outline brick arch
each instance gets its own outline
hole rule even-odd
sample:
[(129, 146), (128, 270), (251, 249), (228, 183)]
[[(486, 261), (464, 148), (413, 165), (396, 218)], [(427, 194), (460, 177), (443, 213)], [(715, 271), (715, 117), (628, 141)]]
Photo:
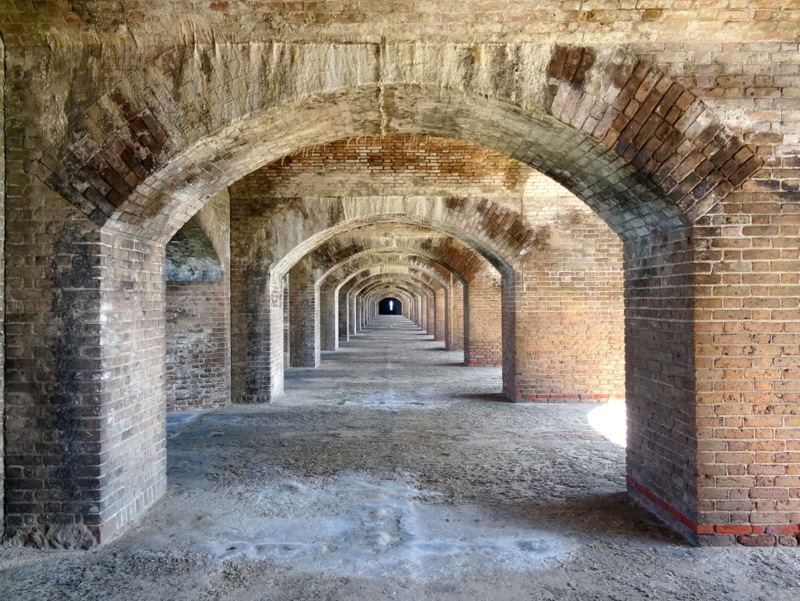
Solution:
[(390, 278), (385, 275), (375, 276), (374, 281), (364, 283), (362, 288), (358, 291), (357, 295), (367, 301), (369, 296), (375, 293), (376, 290), (384, 290), (388, 287), (404, 290), (409, 295), (413, 294), (425, 296), (427, 297), (430, 293), (430, 289), (424, 282), (409, 275), (409, 279), (399, 278)]
[[(408, 277), (422, 278), (433, 294), (428, 297), (434, 317), (428, 325), (434, 334), (436, 339), (444, 341), (447, 348), (461, 348), (463, 344), (463, 292), (461, 288), (462, 282), (458, 280), (438, 280), (433, 278), (428, 274), (414, 267), (408, 267)], [(378, 266), (362, 270), (347, 281), (351, 283), (348, 291), (348, 295), (357, 297), (364, 281), (371, 280), (377, 281), (389, 277), (389, 273), (406, 277), (406, 269), (402, 266)], [(454, 299), (457, 299), (461, 306), (455, 306)]]
[[(350, 327), (349, 321), (351, 310), (346, 298), (342, 298), (342, 289), (346, 284), (347, 278), (357, 270), (369, 266), (387, 264), (416, 265), (426, 265), (431, 269), (436, 271), (440, 280), (447, 280), (453, 277), (460, 281), (464, 281), (457, 269), (446, 261), (460, 258), (459, 265), (460, 269), (469, 269), (473, 261), (477, 260), (487, 264), (478, 254), (455, 242), (458, 256), (427, 249), (425, 244), (410, 245), (412, 241), (406, 240), (407, 245), (387, 246), (372, 245), (377, 241), (367, 239), (364, 244), (355, 246), (348, 240), (344, 247), (322, 253), (322, 259), (318, 255), (318, 251), (313, 252), (319, 264), (331, 266), (318, 277), (315, 284), (319, 295), (320, 319), (320, 350), (338, 350), (340, 339), (348, 340)], [(448, 239), (447, 250), (451, 250), (452, 239)]]
[[(193, 55), (166, 53), (88, 106), (61, 141), (50, 148), (41, 162), (41, 177), (100, 224), (117, 225), (151, 239), (169, 238), (215, 192), (260, 166), (310, 145), (342, 138), (389, 133), (431, 134), (465, 141), (512, 156), (556, 179), (592, 206), (621, 236), (632, 238), (692, 222), (759, 168), (755, 156), (701, 101), (655, 67), (618, 50), (577, 47), (542, 48), (534, 45), (456, 47), (408, 44), (304, 45), (277, 44), (244, 57), (236, 50), (198, 47)], [(271, 71), (281, 83), (265, 89), (263, 76)], [(168, 86), (159, 74), (178, 71), (179, 80)], [(456, 64), (455, 72), (441, 70), (441, 64)], [(505, 57), (503, 61), (483, 61), (488, 56)], [(198, 90), (182, 87), (191, 80)]]
[(443, 248), (426, 242), (419, 242), (415, 244), (407, 240), (400, 244), (385, 246), (382, 240), (367, 239), (363, 244), (356, 247), (350, 246), (344, 249), (342, 253), (330, 257), (330, 267), (320, 276), (318, 283), (322, 283), (329, 277), (336, 279), (334, 275), (340, 267), (352, 261), (370, 254), (382, 254), (386, 255), (397, 252), (424, 257), (441, 265), (462, 280), (485, 267), (489, 263), (479, 253), (452, 238), (448, 238)]
[(416, 297), (421, 297), (425, 292), (420, 288), (413, 289), (405, 286), (402, 283), (394, 281), (395, 282), (376, 283), (367, 290), (362, 291), (362, 294), (369, 295), (368, 301), (372, 301), (378, 296), (383, 296), (387, 294), (393, 294), (403, 299), (407, 306), (410, 306), (412, 299)]
[(404, 315), (419, 325), (417, 320), (416, 309), (417, 302), (423, 302), (423, 297), (420, 292), (415, 292), (397, 283), (392, 284), (387, 283), (383, 284), (376, 284), (374, 288), (370, 291), (369, 296), (366, 300), (370, 313), (370, 317), (375, 317), (379, 312), (380, 298), (393, 297), (399, 300), (403, 306), (402, 314)]
[(371, 312), (372, 318), (379, 313), (379, 306), (381, 299), (389, 297), (394, 297), (402, 303), (403, 309), (401, 313), (419, 325), (416, 313), (416, 298), (421, 303), (423, 297), (418, 293), (414, 294), (397, 283), (386, 283), (384, 284), (377, 284), (370, 291), (365, 293), (365, 299)]
[[(418, 265), (421, 261), (435, 269), (439, 284), (445, 289), (445, 281), (454, 279), (464, 285), (464, 279), (455, 267), (444, 262), (442, 257), (417, 248), (388, 247), (384, 248), (379, 247), (357, 253), (328, 270), (319, 280), (322, 292), (320, 296), (330, 295), (334, 301), (325, 303), (330, 308), (333, 304), (332, 310), (338, 312), (334, 320), (339, 320), (342, 324), (339, 328), (339, 335), (344, 335), (345, 341), (353, 329), (346, 322), (350, 319), (351, 309), (347, 299), (348, 284), (361, 270), (379, 265), (397, 264)], [(435, 316), (435, 298), (431, 298), (424, 312), (429, 318), (419, 325), (432, 333), (437, 330), (437, 323)], [(438, 326), (439, 331), (445, 332), (447, 321), (444, 316), (440, 316)], [(331, 344), (328, 337), (328, 351), (337, 348), (336, 342)], [(444, 332), (440, 337), (446, 337)], [(443, 300), (443, 306), (447, 306)]]
[[(283, 246), (290, 247), (281, 255), (273, 255), (273, 261), (269, 268), (274, 277), (282, 277), (301, 259), (333, 238), (376, 224), (391, 224), (412, 225), (451, 236), (463, 246), (478, 253), (502, 273), (510, 272), (520, 253), (536, 234), (513, 212), (488, 200), (430, 198), (385, 197), (365, 199), (361, 202), (354, 202), (347, 199), (330, 199), (338, 210), (334, 219), (327, 218), (323, 223), (312, 224), (311, 220), (304, 220), (304, 229), (290, 232), (296, 238), (290, 242), (283, 240)], [(282, 233), (288, 229), (283, 224), (295, 220), (295, 212), (304, 211), (298, 204), (280, 213), (262, 226)], [(474, 218), (476, 213), (486, 217), (477, 222)], [(492, 218), (492, 227), (486, 227)]]
[[(435, 294), (434, 282), (428, 281), (420, 274), (411, 273), (405, 274), (396, 273), (392, 274), (381, 273), (369, 275), (355, 285), (355, 289), (353, 293), (356, 301), (360, 298), (364, 297), (377, 289), (384, 289), (387, 287), (392, 286), (404, 289), (410, 294), (417, 294), (429, 298)], [(363, 299), (361, 302), (363, 307)]]
[[(389, 294), (394, 294), (403, 299), (407, 299), (409, 303), (412, 297), (409, 291), (405, 291), (398, 283), (388, 283), (388, 282), (376, 286), (368, 291), (364, 291), (363, 293), (368, 296), (368, 301), (373, 303), (377, 297), (384, 297)], [(405, 294), (396, 294), (399, 292), (405, 292)]]
[(437, 298), (436, 282), (426, 278), (424, 274), (410, 272), (406, 274), (400, 273), (391, 273), (364, 274), (354, 282), (352, 293), (355, 306), (361, 306), (361, 323), (356, 324), (359, 328), (368, 320), (369, 316), (364, 316), (364, 296), (374, 289), (389, 286), (394, 286), (404, 289), (410, 294), (416, 294), (429, 300)]
[[(285, 275), (317, 248), (336, 237), (378, 223), (393, 223), (418, 226), (449, 235), (481, 255), (503, 275), (513, 272), (513, 263), (523, 256), (525, 247), (536, 235), (513, 211), (486, 199), (419, 198), (407, 197), (341, 198), (314, 199), (313, 205), (306, 205), (299, 199), (264, 221), (251, 220), (251, 230), (246, 239), (253, 264), (232, 265), (232, 279), (241, 283), (232, 287), (232, 333), (244, 342), (232, 348), (232, 395), (235, 402), (266, 402), (283, 393), (283, 367), (278, 358), (283, 353), (281, 336), (276, 335), (283, 327), (282, 289)], [(311, 350), (315, 343), (304, 349), (305, 361), (317, 363), (319, 353)], [(479, 221), (474, 220), (476, 214), (483, 215)]]
[[(62, 279), (66, 322), (103, 324), (77, 341), (76, 329), (55, 342), (68, 350), (77, 344), (99, 349), (100, 357), (52, 377), (61, 393), (41, 399), (45, 412), (67, 404), (89, 415), (134, 415), (132, 422), (96, 420), (76, 434), (75, 446), (54, 449), (55, 465), (29, 465), (31, 482), (39, 478), (43, 498), (58, 499), (69, 493), (57, 520), (85, 524), (99, 540), (112, 536), (164, 493), (166, 471), (163, 430), (163, 361), (157, 361), (163, 339), (163, 259), (156, 260), (168, 239), (216, 192), (263, 164), (315, 143), (365, 134), (418, 133), (458, 139), (493, 149), (540, 169), (586, 201), (627, 242), (628, 283), (629, 397), (634, 407), (629, 462), (631, 489), (641, 499), (655, 499), (675, 525), (703, 534), (731, 517), (717, 517), (701, 506), (697, 420), (698, 377), (719, 378), (698, 369), (694, 280), (685, 270), (701, 262), (689, 228), (759, 167), (753, 153), (696, 98), (648, 64), (610, 49), (517, 47), (529, 69), (508, 69), (509, 62), (477, 61), (450, 62), (442, 58), (480, 54), (469, 46), (439, 51), (435, 45), (272, 45), (273, 52), (242, 54), (239, 48), (197, 47), (195, 53), (168, 53), (86, 108), (61, 139), (50, 142), (34, 172), (101, 227), (101, 234), (66, 240), (101, 275), (88, 290), (75, 260), (73, 280)], [(84, 460), (77, 450), (91, 446), (100, 476), (68, 490), (48, 472)], [(54, 515), (10, 513), (12, 523), (46, 525)], [(172, 89), (161, 77), (184, 63), (191, 63)], [(133, 255), (144, 256), (145, 271), (122, 267)], [(233, 83), (232, 54), (239, 52), (242, 79)], [(215, 78), (202, 75), (202, 57), (209, 58)], [(106, 342), (130, 333), (132, 342), (113, 347)], [(134, 460), (142, 451), (155, 459), (146, 465)], [(10, 405), (9, 416), (20, 417), (25, 408)], [(199, 92), (186, 84), (195, 78), (204, 87)], [(114, 315), (138, 317), (115, 322)], [(219, 91), (223, 102), (208, 102)], [(669, 292), (652, 299), (649, 291)], [(445, 73), (440, 65), (458, 65)]]
[(412, 295), (397, 287), (390, 286), (382, 289), (383, 291), (371, 299), (372, 306), (376, 308), (378, 315), (380, 315), (380, 306), (384, 299), (389, 300), (393, 298), (400, 303), (401, 309), (399, 314), (405, 316), (418, 325), (417, 319), (416, 306), (421, 303), (421, 297), (418, 295)]
[(407, 264), (409, 260), (418, 263), (424, 262), (433, 266), (436, 271), (442, 273), (452, 274), (463, 282), (464, 278), (452, 266), (445, 263), (440, 256), (419, 249), (407, 247), (380, 247), (355, 253), (345, 260), (335, 265), (319, 277), (318, 285), (328, 280), (338, 288), (345, 284), (352, 275), (360, 269), (377, 264), (396, 264), (400, 263)]
[(366, 281), (372, 278), (386, 278), (395, 276), (400, 277), (413, 277), (423, 282), (431, 288), (437, 286), (443, 290), (447, 290), (447, 285), (442, 281), (438, 279), (438, 275), (435, 270), (421, 266), (385, 265), (377, 264), (379, 265), (366, 266), (357, 270), (348, 277), (346, 281), (354, 280), (354, 286), (356, 287), (361, 285)]

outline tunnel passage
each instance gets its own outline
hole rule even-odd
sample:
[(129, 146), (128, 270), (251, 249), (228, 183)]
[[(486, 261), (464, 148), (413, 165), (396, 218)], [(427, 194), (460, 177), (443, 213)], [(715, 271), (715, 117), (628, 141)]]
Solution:
[[(785, 452), (797, 437), (787, 407), (798, 382), (786, 359), (795, 308), (787, 308), (796, 266), (780, 250), (792, 235), (791, 204), (773, 195), (774, 142), (738, 116), (734, 129), (679, 76), (681, 60), (662, 67), (621, 47), (510, 44), (380, 43), (243, 45), (226, 43), (166, 44), (164, 52), (146, 61), (132, 42), (126, 70), (83, 67), (108, 63), (93, 35), (41, 46), (41, 54), (15, 53), (8, 98), (9, 131), (26, 133), (7, 181), (15, 183), (6, 208), (16, 227), (8, 229), (7, 295), (13, 309), (7, 349), (15, 349), (6, 384), (5, 423), (18, 430), (5, 437), (6, 526), (23, 529), (67, 521), (84, 525), (97, 540), (108, 540), (165, 492), (165, 243), (217, 193), (229, 187), (236, 240), (231, 242), (232, 395), (239, 402), (269, 402), (283, 390), (284, 294), (297, 290), (309, 333), (302, 360), (314, 361), (322, 266), (300, 264), (328, 239), (374, 221), (430, 227), (475, 250), (501, 276), (482, 287), (490, 295), (500, 291), (503, 384), (507, 399), (540, 401), (579, 400), (624, 392), (630, 404), (629, 491), (691, 537), (729, 532), (748, 536), (797, 526), (785, 479), (761, 487), (754, 448), (735, 450), (765, 422), (777, 442), (766, 463), (786, 477), (797, 458)], [(531, 223), (540, 204), (520, 194), (525, 169), (537, 172), (585, 203), (624, 253), (624, 276), (610, 285), (598, 260), (591, 270), (557, 269), (551, 252), (570, 258), (569, 225), (583, 226), (582, 213), (553, 223)], [(415, 312), (434, 313), (447, 341), (458, 341), (458, 291), (469, 299), (470, 274), (450, 261), (451, 276), (409, 273), (403, 285)], [(621, 335), (600, 337), (604, 346), (585, 352), (598, 319), (576, 320), (580, 306), (621, 311), (610, 299), (623, 289), (625, 302), (625, 381), (604, 378), (604, 359), (622, 355)], [(324, 181), (310, 177), (275, 179), (278, 184), (308, 181), (328, 191), (322, 195), (273, 194), (253, 181), (260, 169), (299, 164), (325, 146)], [(470, 169), (430, 170), (411, 147), (422, 144), (444, 156), (460, 145), (471, 164), (512, 162), (485, 181), (469, 181)], [(374, 291), (362, 286), (347, 301), (356, 326), (374, 311)], [(59, 82), (53, 101), (27, 106), (50, 76)], [(425, 171), (448, 176), (420, 196), (401, 188), (425, 182)], [(363, 163), (365, 179), (351, 180), (336, 153)], [(76, 476), (87, 463), (98, 473), (90, 479)], [(762, 408), (779, 416), (750, 418)], [(726, 498), (742, 488), (747, 500)], [(36, 433), (36, 454), (26, 441)], [(262, 202), (239, 202), (250, 193)], [(457, 189), (465, 180), (477, 190)], [(765, 294), (770, 306), (756, 306)]]
[(379, 315), (402, 315), (402, 302), (395, 298), (384, 298), (379, 301)]

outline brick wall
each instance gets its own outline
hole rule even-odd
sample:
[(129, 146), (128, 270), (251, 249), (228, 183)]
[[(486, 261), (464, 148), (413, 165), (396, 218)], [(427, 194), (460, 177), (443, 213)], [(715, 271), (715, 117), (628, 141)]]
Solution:
[(230, 238), (229, 221), (229, 200), (226, 193), (211, 201), (173, 237), (166, 249), (167, 260), (166, 317), (166, 390), (168, 411), (220, 407), (229, 403), (231, 397), (229, 271)]
[(471, 366), (501, 365), (502, 361), (502, 325), (500, 275), (488, 265), (485, 269), (474, 276), (466, 285), (464, 334), (465, 344), (465, 364)]
[(168, 282), (166, 293), (167, 334), (166, 349), (167, 410), (206, 409), (224, 406), (230, 402), (230, 353), (228, 297), (225, 282)]
[(703, 218), (693, 232), (696, 358), (698, 386), (695, 409), (697, 414), (699, 523), (713, 525), (715, 532), (737, 535), (743, 543), (770, 544), (797, 533), (800, 522), (799, 454), (800, 424), (796, 418), (800, 375), (797, 370), (800, 312), (797, 305), (800, 214), (792, 181), (781, 181), (781, 192), (768, 194), (746, 190), (734, 194), (712, 214)]
[(369, 136), (352, 140), (341, 140), (310, 148), (269, 164), (240, 183), (236, 187), (260, 186), (262, 195), (288, 198), (329, 196), (334, 189), (339, 196), (376, 196), (407, 194), (418, 196), (470, 196), (519, 199), (532, 169), (501, 154), (458, 141), (428, 136), (389, 135), (385, 136)]
[(625, 393), (622, 245), (617, 235), (582, 203), (562, 189), (538, 176), (529, 180), (524, 201), (525, 218), (534, 226), (535, 238), (515, 270), (516, 287), (514, 351), (516, 366), (515, 399), (604, 401), (624, 399)]

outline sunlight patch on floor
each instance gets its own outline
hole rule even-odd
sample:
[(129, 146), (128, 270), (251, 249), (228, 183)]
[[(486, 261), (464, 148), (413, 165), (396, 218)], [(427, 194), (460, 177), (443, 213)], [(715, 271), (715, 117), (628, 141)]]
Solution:
[(609, 403), (598, 407), (592, 410), (588, 416), (588, 422), (593, 429), (615, 444), (624, 447), (626, 446), (626, 407), (625, 403)]

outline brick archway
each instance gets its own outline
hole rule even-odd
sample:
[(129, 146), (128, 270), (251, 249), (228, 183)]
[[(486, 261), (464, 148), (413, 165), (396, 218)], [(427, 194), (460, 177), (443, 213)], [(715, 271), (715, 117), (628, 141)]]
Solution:
[[(52, 415), (60, 405), (101, 414), (69, 443), (47, 439), (55, 465), (39, 465), (9, 441), (10, 468), (25, 467), (41, 480), (42, 495), (59, 499), (58, 514), (42, 505), (25, 512), (12, 506), (7, 513), (10, 525), (45, 524), (65, 517), (86, 525), (99, 540), (111, 537), (152, 503), (164, 491), (163, 373), (158, 332), (163, 332), (163, 245), (215, 193), (263, 163), (318, 142), (360, 135), (400, 132), (429, 134), (464, 140), (507, 154), (550, 175), (588, 203), (625, 240), (630, 439), (628, 473), (632, 493), (691, 536), (725, 532), (732, 521), (754, 534), (761, 528), (791, 524), (791, 512), (778, 508), (762, 516), (756, 509), (759, 486), (749, 477), (753, 518), (713, 509), (713, 443), (733, 439), (736, 434), (700, 428), (698, 403), (703, 400), (727, 411), (726, 404), (752, 403), (747, 386), (712, 365), (719, 354), (715, 326), (723, 318), (712, 301), (724, 293), (715, 287), (730, 263), (714, 254), (717, 224), (710, 220), (731, 191), (760, 167), (752, 152), (700, 102), (678, 84), (641, 61), (612, 51), (583, 48), (556, 48), (547, 64), (512, 81), (477, 64), (479, 74), (452, 80), (437, 68), (442, 54), (413, 45), (364, 45), (284, 50), (304, 56), (293, 64), (318, 64), (311, 75), (284, 71), (280, 90), (261, 95), (254, 92), (270, 58), (260, 57), (259, 69), (246, 70), (241, 95), (203, 120), (182, 89), (153, 84), (163, 63), (194, 59), (167, 54), (92, 104), (57, 143), (45, 143), (36, 173), (97, 225), (66, 223), (58, 241), (56, 311), (68, 325), (55, 345), (65, 352), (80, 347), (98, 348), (98, 360), (57, 366), (43, 392), (27, 393), (25, 376), (10, 381), (10, 396), (37, 394), (36, 404)], [(86, 458), (102, 472), (97, 479), (79, 484), (71, 468)], [(737, 349), (767, 350), (772, 343), (746, 333), (729, 343)], [(10, 401), (6, 413), (12, 420), (27, 411), (22, 401)], [(525, 291), (515, 282), (503, 292), (520, 302)], [(338, 53), (340, 74), (327, 73), (330, 53)], [(227, 49), (211, 59), (224, 73)], [(105, 341), (127, 336), (127, 342), (113, 348)], [(133, 458), (142, 449), (151, 460), (144, 464)], [(98, 325), (91, 333), (78, 330), (84, 322)], [(747, 215), (748, 208), (728, 208), (729, 214)], [(83, 456), (91, 441), (100, 451)], [(187, 68), (186, 78), (195, 75), (199, 64)], [(199, 97), (217, 92), (206, 86)], [(729, 317), (739, 325), (748, 317)], [(36, 427), (53, 428), (45, 419)]]
[[(309, 145), (360, 135), (396, 133), (421, 133), (464, 140), (514, 157), (556, 179), (596, 209), (621, 236), (637, 237), (645, 227), (652, 231), (693, 222), (759, 167), (755, 155), (692, 94), (652, 65), (616, 50), (558, 46), (548, 52), (534, 45), (480, 47), (423, 46), (412, 44), (272, 46), (273, 52), (236, 58), (240, 83), (236, 88), (213, 85), (229, 76), (233, 57), (217, 47), (197, 48), (194, 56), (167, 53), (102, 96), (74, 122), (61, 143), (51, 145), (38, 170), (42, 178), (99, 224), (127, 223), (126, 229), (142, 227), (141, 236), (156, 239), (171, 233), (217, 191), (261, 165)], [(200, 89), (169, 88), (157, 74), (179, 70), (181, 79), (196, 82)], [(282, 71), (281, 89), (261, 91), (263, 71), (272, 68)], [(441, 66), (444, 54), (465, 57), (457, 73), (443, 73)], [(527, 68), (510, 81), (503, 71), (512, 56)], [(469, 56), (506, 56), (504, 63), (469, 63)], [(201, 120), (197, 114), (198, 97), (204, 101), (209, 114)], [(202, 74), (210, 66), (218, 72), (216, 83)], [(214, 104), (210, 97), (222, 94), (227, 102)], [(290, 67), (282, 62), (291, 55)]]
[(405, 306), (407, 312), (415, 306), (411, 299), (415, 297), (427, 300), (440, 297), (435, 282), (427, 281), (422, 274), (384, 274), (368, 275), (361, 280), (353, 283), (353, 296), (355, 312), (358, 317), (358, 330), (368, 324), (369, 320), (377, 315), (377, 301), (373, 302), (375, 298), (389, 294), (395, 294), (399, 296), (406, 296)]

